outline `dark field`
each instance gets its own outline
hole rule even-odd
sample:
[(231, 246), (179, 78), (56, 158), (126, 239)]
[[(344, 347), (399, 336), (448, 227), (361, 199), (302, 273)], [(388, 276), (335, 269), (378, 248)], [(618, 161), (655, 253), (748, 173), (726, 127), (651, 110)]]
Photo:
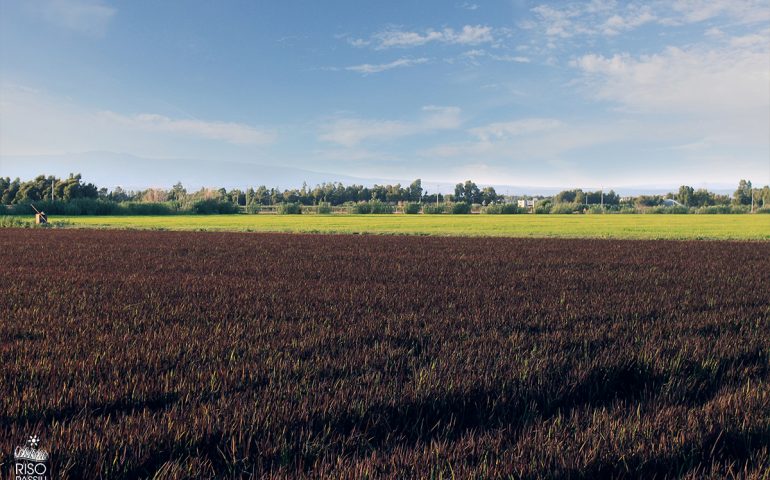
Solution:
[(770, 462), (770, 243), (452, 238), (0, 229), (0, 448), (3, 476), (8, 475), (14, 447), (36, 432), (51, 453), (53, 473), (61, 478), (212, 477), (453, 478), (742, 477), (769, 478)]

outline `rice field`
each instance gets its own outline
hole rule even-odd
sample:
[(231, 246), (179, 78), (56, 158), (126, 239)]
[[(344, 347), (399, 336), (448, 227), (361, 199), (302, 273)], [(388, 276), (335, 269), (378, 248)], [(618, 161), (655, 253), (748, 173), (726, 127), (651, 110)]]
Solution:
[(50, 217), (53, 222), (59, 221), (78, 228), (101, 228), (263, 232), (385, 234), (410, 235), (523, 237), (578, 238), (677, 239), (707, 239), (770, 240), (770, 215), (759, 214), (751, 215), (620, 215), (616, 214), (596, 215), (298, 215), (264, 215), (249, 215), (112, 216), (108, 217), (85, 216), (69, 217)]
[(10, 475), (13, 448), (35, 433), (49, 452), (53, 478), (633, 478), (766, 478), (770, 467), (770, 288), (770, 243), (328, 235), (304, 235), (56, 229), (0, 229), (0, 477)]

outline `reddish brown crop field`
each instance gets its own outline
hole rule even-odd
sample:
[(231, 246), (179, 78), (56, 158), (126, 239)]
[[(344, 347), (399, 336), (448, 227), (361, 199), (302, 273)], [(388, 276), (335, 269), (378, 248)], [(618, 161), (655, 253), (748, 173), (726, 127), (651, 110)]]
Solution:
[(51, 467), (56, 478), (300, 477), (363, 478), (715, 477), (733, 476), (767, 478), (770, 458), (770, 243), (509, 239), (0, 229), (0, 454), (3, 476), (10, 474), (14, 448), (35, 432), (52, 455)]

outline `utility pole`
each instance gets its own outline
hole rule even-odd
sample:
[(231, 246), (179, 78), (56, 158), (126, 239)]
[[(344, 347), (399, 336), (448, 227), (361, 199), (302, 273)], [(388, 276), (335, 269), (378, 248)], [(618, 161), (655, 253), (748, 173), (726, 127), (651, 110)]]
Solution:
[(603, 186), (604, 185), (600, 186), (600, 198), (602, 213), (604, 213), (603, 198)]
[(53, 204), (54, 198), (54, 186), (55, 180), (52, 179), (51, 184), (51, 200)]

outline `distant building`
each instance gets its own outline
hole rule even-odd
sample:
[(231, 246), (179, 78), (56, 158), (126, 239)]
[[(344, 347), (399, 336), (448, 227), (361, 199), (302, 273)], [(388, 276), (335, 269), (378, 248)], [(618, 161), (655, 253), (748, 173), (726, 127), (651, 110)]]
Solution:
[(683, 206), (681, 203), (673, 199), (664, 199), (662, 204), (667, 207), (678, 206)]
[(519, 200), (518, 201), (518, 207), (521, 208), (533, 208), (534, 206), (535, 201), (534, 200), (526, 199), (521, 199)]

